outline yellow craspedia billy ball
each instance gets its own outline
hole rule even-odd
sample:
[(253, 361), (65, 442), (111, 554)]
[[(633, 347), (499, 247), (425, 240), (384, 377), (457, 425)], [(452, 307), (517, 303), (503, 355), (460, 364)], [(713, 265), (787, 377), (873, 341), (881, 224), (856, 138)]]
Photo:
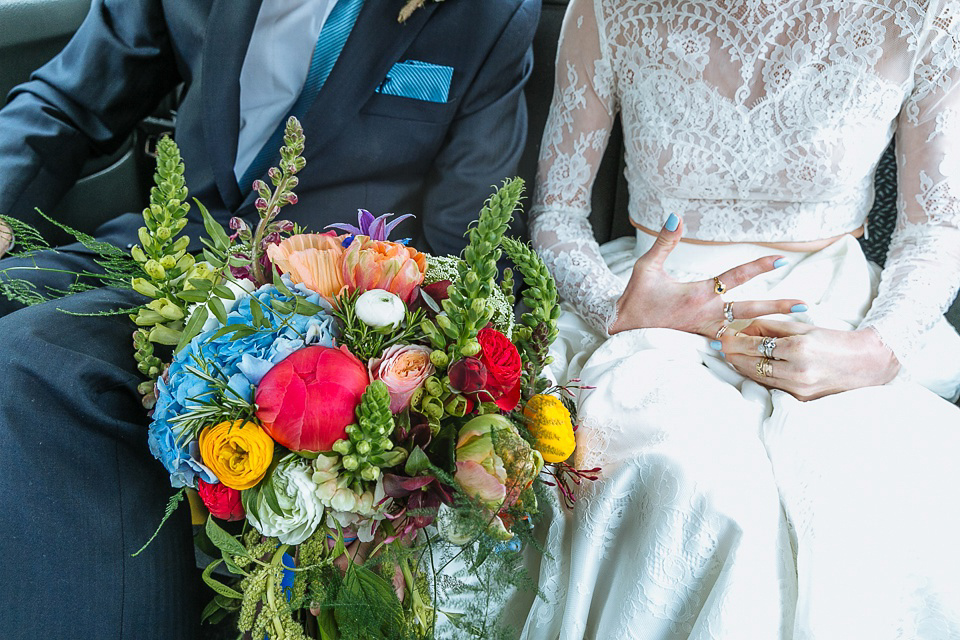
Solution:
[(225, 486), (238, 490), (248, 489), (256, 485), (264, 476), (272, 461), (274, 448), (274, 442), (260, 426), (252, 422), (243, 422), (238, 420), (233, 422), (222, 422), (214, 426), (203, 429), (199, 436), (199, 447), (203, 462)]
[(565, 461), (574, 451), (576, 444), (572, 422), (570, 414), (559, 398), (552, 395), (538, 394), (531, 398), (524, 409), (524, 414), (529, 421), (528, 428), (535, 441), (534, 446), (541, 454), (544, 460), (549, 463), (556, 463)]

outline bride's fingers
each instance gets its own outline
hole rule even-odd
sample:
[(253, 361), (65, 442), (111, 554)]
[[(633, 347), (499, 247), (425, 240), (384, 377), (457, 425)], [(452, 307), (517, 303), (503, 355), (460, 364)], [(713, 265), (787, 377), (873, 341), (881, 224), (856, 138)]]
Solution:
[(794, 386), (794, 379), (797, 373), (795, 365), (787, 360), (777, 360), (765, 359), (758, 355), (728, 354), (726, 359), (738, 372), (745, 376), (768, 386), (786, 390), (791, 390)]
[(806, 305), (800, 300), (780, 299), (782, 300), (762, 300), (740, 301), (727, 303), (734, 319), (751, 319), (773, 314), (786, 314), (806, 310)]
[(725, 335), (720, 339), (711, 342), (711, 347), (722, 352), (729, 362), (732, 356), (752, 358), (757, 361), (762, 357), (766, 357), (772, 360), (788, 360), (794, 365), (803, 360), (798, 351), (796, 336), (772, 337), (751, 336), (740, 333)]
[[(755, 277), (773, 270), (786, 264), (786, 260), (781, 256), (774, 255), (764, 257), (738, 266), (721, 273), (717, 277), (724, 285), (728, 290), (743, 284)], [(715, 284), (714, 280), (706, 281), (711, 283), (712, 288)]]
[(740, 329), (739, 333), (751, 336), (768, 337), (783, 337), (795, 335), (800, 335), (808, 333), (817, 328), (812, 325), (793, 321), (765, 319), (761, 318), (753, 322), (747, 327)]
[(637, 262), (653, 268), (661, 268), (669, 255), (681, 240), (682, 236), (682, 220), (675, 214), (671, 213), (665, 222), (658, 235), (653, 245), (644, 255), (639, 258)]

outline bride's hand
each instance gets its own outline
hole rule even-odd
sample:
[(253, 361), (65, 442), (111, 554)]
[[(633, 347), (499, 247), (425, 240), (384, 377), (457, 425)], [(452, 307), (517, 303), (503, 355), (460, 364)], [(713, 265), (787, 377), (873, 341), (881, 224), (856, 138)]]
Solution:
[[(751, 378), (767, 386), (785, 390), (801, 400), (809, 400), (852, 389), (885, 384), (895, 377), (900, 367), (896, 358), (872, 329), (845, 331), (825, 329), (795, 322), (767, 320), (756, 320), (736, 335), (726, 335), (721, 338), (722, 350), (728, 362), (743, 375)], [(764, 363), (761, 345), (765, 338), (776, 338), (770, 358)]]
[[(617, 304), (618, 316), (609, 331), (611, 335), (628, 329), (663, 327), (699, 334), (713, 338), (724, 321), (724, 302), (715, 290), (715, 279), (688, 283), (678, 282), (667, 274), (663, 267), (665, 261), (682, 237), (682, 222), (672, 213), (651, 248), (636, 261), (631, 277)], [(775, 269), (782, 256), (772, 255), (735, 267), (716, 276), (728, 290), (738, 286), (759, 275)], [(776, 313), (790, 313), (792, 308), (803, 301), (782, 299), (766, 301), (744, 301), (734, 303), (734, 316), (740, 320)]]

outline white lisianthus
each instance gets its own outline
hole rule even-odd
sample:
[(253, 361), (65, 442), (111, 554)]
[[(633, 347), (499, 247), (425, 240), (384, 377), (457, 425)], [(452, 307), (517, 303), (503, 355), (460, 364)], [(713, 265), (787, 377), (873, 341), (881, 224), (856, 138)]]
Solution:
[[(269, 484), (265, 484), (252, 500), (243, 500), (248, 522), (264, 535), (278, 538), (281, 543), (294, 545), (299, 544), (308, 538), (322, 523), (325, 508), (317, 496), (317, 487), (312, 478), (310, 464), (295, 454), (287, 454), (278, 464)], [(270, 506), (263, 492), (274, 490), (281, 510), (279, 514)]]
[(372, 289), (365, 292), (358, 297), (355, 304), (355, 310), (358, 318), (368, 326), (378, 329), (393, 329), (398, 328), (405, 315), (406, 308), (403, 302), (398, 296), (383, 289)]

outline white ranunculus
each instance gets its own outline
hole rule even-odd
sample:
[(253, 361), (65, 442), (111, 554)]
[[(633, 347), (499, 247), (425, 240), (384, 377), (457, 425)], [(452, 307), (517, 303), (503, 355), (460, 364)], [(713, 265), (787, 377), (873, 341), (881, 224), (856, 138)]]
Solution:
[(402, 300), (394, 294), (382, 289), (373, 289), (365, 292), (358, 297), (355, 304), (355, 310), (358, 318), (367, 325), (374, 328), (395, 329), (399, 326), (405, 315), (406, 309)]
[(264, 491), (269, 491), (269, 487), (262, 489), (254, 500), (244, 501), (248, 522), (265, 536), (277, 537), (281, 543), (294, 545), (299, 544), (308, 538), (323, 521), (324, 507), (317, 495), (317, 487), (312, 478), (310, 463), (294, 454), (288, 454), (278, 464), (272, 477), (272, 483), (281, 511), (277, 512), (270, 507), (264, 495)]

